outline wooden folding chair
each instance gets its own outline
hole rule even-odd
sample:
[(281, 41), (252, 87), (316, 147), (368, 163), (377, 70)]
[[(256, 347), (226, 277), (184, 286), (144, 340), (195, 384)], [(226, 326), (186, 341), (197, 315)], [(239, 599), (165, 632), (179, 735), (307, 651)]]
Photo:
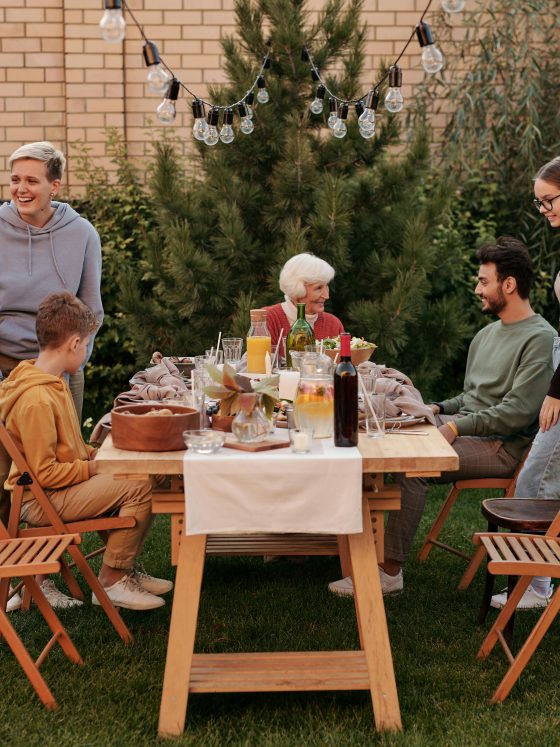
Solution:
[[(53, 535), (29, 538), (10, 538), (5, 526), (0, 521), (0, 634), (6, 641), (44, 705), (51, 710), (57, 708), (57, 702), (39, 670), (41, 665), (52, 648), (58, 643), (69, 660), (76, 664), (83, 665), (83, 661), (68, 634), (35, 580), (34, 575), (56, 573), (61, 570), (63, 553), (80, 542), (80, 535), (72, 534)], [(10, 579), (15, 576), (21, 578), (51, 630), (53, 634), (35, 662), (34, 662), (11, 623), (5, 611)]]
[(511, 664), (491, 699), (492, 703), (502, 702), (506, 698), (544, 636), (560, 609), (560, 584), (518, 653), (514, 657), (504, 636), (504, 631), (519, 602), (534, 576), (548, 576), (560, 579), (560, 513), (559, 511), (545, 535), (537, 535), (497, 533), (476, 533), (473, 538), (473, 543), (479, 546), (482, 553), (488, 555), (488, 571), (495, 575), (520, 576), (487, 636), (482, 644), (477, 656), (481, 659), (487, 658), (498, 641)]
[(528, 452), (518, 466), (511, 478), (481, 478), (460, 480), (453, 483), (428, 533), (418, 554), (418, 561), (423, 562), (427, 559), (433, 547), (437, 547), (470, 561), (471, 556), (459, 549), (442, 542), (438, 538), (450, 512), (462, 491), (470, 489), (501, 489), (504, 497), (513, 497), (515, 490), (517, 479)]
[[(18, 447), (2, 421), (0, 421), (0, 441), (16, 465), (20, 475), (12, 495), (12, 503), (8, 527), (8, 535), (13, 538), (35, 537), (48, 535), (75, 534), (83, 534), (89, 532), (103, 532), (113, 529), (130, 527), (135, 525), (134, 517), (104, 516), (66, 523), (60, 518), (29, 466), (22, 452)], [(74, 543), (68, 547), (68, 553), (101, 605), (115, 629), (125, 643), (131, 643), (133, 637), (79, 548)], [(20, 516), (23, 497), (25, 489), (30, 490), (42, 509), (50, 524), (45, 526), (29, 528), (20, 528)], [(83, 600), (84, 596), (67, 562), (61, 558), (60, 571), (71, 593), (75, 598)]]

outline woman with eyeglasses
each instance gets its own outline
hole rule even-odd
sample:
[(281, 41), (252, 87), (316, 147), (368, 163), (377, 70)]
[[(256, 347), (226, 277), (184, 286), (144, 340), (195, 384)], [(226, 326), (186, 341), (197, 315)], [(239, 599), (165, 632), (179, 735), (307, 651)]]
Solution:
[[(539, 421), (539, 429), (517, 482), (515, 497), (525, 497), (545, 499), (559, 498), (560, 492), (560, 336), (554, 338), (552, 354), (554, 373), (549, 390), (540, 410)], [(560, 228), (560, 156), (543, 166), (536, 175), (534, 184), (535, 206), (553, 228)], [(518, 609), (545, 608), (553, 592), (550, 577), (535, 577), (518, 604)], [(503, 607), (507, 598), (507, 592), (492, 596), (492, 606), (499, 608)], [(560, 271), (556, 277), (554, 285), (555, 295), (560, 303)]]

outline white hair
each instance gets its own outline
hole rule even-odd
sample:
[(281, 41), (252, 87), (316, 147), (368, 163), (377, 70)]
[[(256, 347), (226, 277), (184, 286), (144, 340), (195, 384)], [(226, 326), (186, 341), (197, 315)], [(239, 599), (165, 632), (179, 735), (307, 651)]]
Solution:
[(324, 283), (328, 284), (333, 278), (335, 274), (335, 270), (325, 261), (311, 254), (305, 253), (301, 253), (290, 258), (285, 264), (280, 272), (279, 281), (280, 288), (284, 293), (287, 301), (294, 301), (305, 296), (306, 292), (305, 283)]
[(47, 171), (47, 177), (49, 181), (61, 180), (64, 172), (66, 161), (64, 154), (47, 141), (42, 141), (25, 144), (12, 153), (8, 160), (8, 165), (11, 168), (13, 162), (22, 159), (31, 159), (40, 161), (45, 163)]

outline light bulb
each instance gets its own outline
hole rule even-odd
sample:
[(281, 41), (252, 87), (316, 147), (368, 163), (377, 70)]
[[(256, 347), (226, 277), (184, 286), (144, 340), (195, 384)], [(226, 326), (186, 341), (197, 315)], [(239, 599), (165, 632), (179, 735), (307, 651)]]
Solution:
[(207, 132), (204, 138), (206, 145), (212, 146), (216, 145), (219, 141), (219, 137), (217, 127), (209, 124)]
[(220, 140), (225, 144), (231, 143), (234, 139), (234, 131), (232, 126), (228, 124), (224, 124), (221, 129), (220, 134)]
[(176, 114), (175, 103), (178, 97), (180, 88), (180, 83), (177, 78), (172, 78), (168, 85), (165, 97), (156, 110), (156, 116), (161, 122), (166, 124), (174, 121)]
[(347, 128), (346, 121), (348, 114), (348, 103), (345, 102), (340, 105), (338, 117), (332, 129), (334, 136), (338, 138), (343, 138), (347, 132)]
[(262, 104), (264, 104), (268, 102), (270, 97), (266, 88), (260, 88), (257, 93), (257, 101)]
[(338, 118), (337, 103), (335, 97), (329, 97), (329, 111), (330, 113), (328, 118), (327, 123), (331, 130), (334, 126)]
[(338, 118), (332, 129), (334, 136), (338, 138), (344, 138), (347, 133), (347, 127), (345, 121), (342, 119)]
[(421, 63), (426, 73), (434, 74), (440, 71), (443, 67), (443, 56), (439, 49), (433, 43), (424, 47), (421, 56)]
[[(107, 7), (107, 1), (104, 14), (99, 24), (102, 38), (107, 42), (112, 43), (120, 42), (124, 39), (126, 28), (126, 23), (123, 17), (122, 11), (119, 0), (117, 7)], [(117, 5), (113, 0), (112, 4)]]
[(242, 133), (247, 135), (252, 133), (254, 129), (254, 125), (252, 120), (249, 116), (241, 117), (240, 125), (240, 129)]
[(315, 97), (310, 106), (311, 112), (315, 114), (321, 114), (323, 110), (324, 102), (324, 98), (326, 91), (325, 85), (320, 84), (317, 88)]
[(431, 28), (426, 22), (422, 21), (415, 28), (418, 41), (422, 50), (421, 59), (421, 63), (426, 73), (433, 74), (439, 72), (443, 66), (443, 56), (439, 49), (435, 46)]
[(371, 130), (374, 134), (376, 119), (376, 111), (379, 100), (379, 92), (377, 88), (374, 90), (370, 90), (367, 95), (363, 112), (362, 112), (358, 118), (358, 123), (361, 134), (363, 135), (363, 132)]
[(158, 94), (162, 94), (166, 89), (172, 76), (159, 64), (149, 67), (147, 78), (148, 87), (151, 92)]
[(257, 89), (258, 87), (257, 96), (257, 101), (262, 104), (266, 104), (269, 100), (269, 94), (266, 88), (266, 83), (263, 75), (259, 75), (257, 79)]
[(384, 101), (386, 109), (393, 113), (401, 111), (404, 105), (404, 100), (400, 88), (402, 84), (402, 72), (398, 65), (394, 65), (389, 68), (388, 75), (388, 91)]
[(441, 5), (443, 10), (448, 13), (457, 13), (462, 11), (465, 5), (465, 0), (442, 0)]
[(247, 93), (244, 101), (246, 109), (247, 116), (252, 119), (254, 115), (254, 111), (253, 110), (252, 105), (254, 101), (254, 93), (251, 91)]
[(252, 133), (254, 129), (254, 124), (251, 118), (247, 113), (247, 108), (246, 103), (242, 101), (238, 106), (238, 110), (240, 117), (240, 130), (242, 133), (247, 135)]
[(165, 98), (157, 108), (156, 113), (157, 118), (163, 123), (167, 124), (173, 122), (176, 116), (176, 112), (175, 103), (171, 99)]
[(222, 127), (220, 133), (220, 137), (221, 141), (225, 144), (229, 144), (233, 141), (235, 136), (234, 131), (232, 127), (233, 117), (233, 109), (229, 108), (224, 110), (223, 121)]
[(204, 142), (209, 146), (215, 146), (219, 141), (219, 136), (217, 128), (220, 111), (218, 107), (213, 107), (209, 112), (207, 122), (208, 126), (204, 138)]
[(390, 87), (386, 96), (385, 101), (385, 106), (389, 112), (396, 113), (401, 111), (404, 105), (404, 100), (399, 88), (394, 87)]
[(200, 141), (204, 141), (208, 130), (208, 124), (203, 116), (194, 120), (193, 129), (193, 135), (196, 139)]
[(360, 135), (365, 139), (370, 139), (374, 137), (375, 133), (375, 124), (374, 126), (368, 129), (363, 128), (365, 127), (360, 126), (359, 129)]
[(208, 124), (205, 118), (204, 105), (202, 101), (198, 99), (193, 99), (191, 106), (194, 120), (193, 127), (193, 134), (194, 138), (200, 141), (203, 141), (208, 131)]

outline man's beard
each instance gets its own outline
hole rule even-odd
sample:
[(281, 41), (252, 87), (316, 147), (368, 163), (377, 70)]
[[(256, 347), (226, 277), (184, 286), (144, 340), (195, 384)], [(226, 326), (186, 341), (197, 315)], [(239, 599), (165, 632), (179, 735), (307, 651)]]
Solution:
[(506, 305), (506, 299), (503, 293), (500, 288), (497, 294), (496, 298), (491, 300), (486, 298), (487, 307), (482, 309), (482, 314), (490, 314), (497, 315), (503, 310)]

